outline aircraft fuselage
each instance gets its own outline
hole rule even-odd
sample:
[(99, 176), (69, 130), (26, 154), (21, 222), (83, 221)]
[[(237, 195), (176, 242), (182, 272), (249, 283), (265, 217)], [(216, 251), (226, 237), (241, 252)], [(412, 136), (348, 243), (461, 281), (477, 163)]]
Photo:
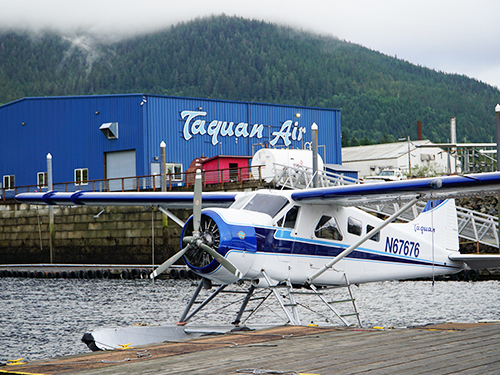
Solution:
[[(249, 203), (233, 208), (215, 208), (203, 210), (202, 214), (210, 218), (217, 224), (220, 237), (217, 250), (243, 272), (243, 279), (253, 281), (256, 286), (267, 287), (268, 283), (262, 273), (263, 269), (275, 284), (288, 280), (294, 285), (304, 285), (309, 277), (365, 234), (382, 223), (382, 220), (357, 208), (316, 204), (301, 204), (290, 200), (275, 215), (246, 209)], [(314, 283), (318, 285), (346, 285), (346, 275), (350, 283), (361, 283), (385, 280), (416, 278), (455, 273), (462, 269), (462, 263), (450, 262), (448, 255), (453, 251), (458, 251), (458, 235), (456, 229), (456, 214), (453, 199), (423, 213), (411, 223), (395, 223), (389, 224), (316, 279)], [(193, 267), (187, 258), (187, 262), (198, 274), (217, 282), (230, 283), (238, 280), (215, 261), (202, 267)]]

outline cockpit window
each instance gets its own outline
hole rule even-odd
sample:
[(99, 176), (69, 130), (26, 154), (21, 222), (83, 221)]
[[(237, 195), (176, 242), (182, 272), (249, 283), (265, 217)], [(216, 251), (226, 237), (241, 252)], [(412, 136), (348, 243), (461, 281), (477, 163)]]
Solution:
[(258, 212), (265, 213), (273, 217), (278, 213), (289, 203), (287, 198), (282, 196), (267, 194), (256, 194), (245, 206), (243, 209), (246, 210)]
[(332, 240), (342, 241), (343, 237), (340, 231), (339, 227), (335, 218), (330, 216), (322, 216), (316, 227), (315, 232), (314, 231), (316, 237), (321, 238)]
[(240, 209), (250, 200), (251, 196), (252, 195), (247, 195), (237, 199), (231, 206), (232, 209)]
[(278, 222), (278, 226), (286, 228), (294, 228), (295, 226), (296, 221), (298, 217), (298, 213), (301, 207), (297, 206), (293, 206)]

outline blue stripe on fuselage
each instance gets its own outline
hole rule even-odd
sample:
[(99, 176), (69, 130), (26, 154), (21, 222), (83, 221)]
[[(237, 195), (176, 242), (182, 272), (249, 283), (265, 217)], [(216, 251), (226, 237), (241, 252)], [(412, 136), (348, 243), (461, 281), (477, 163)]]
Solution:
[[(285, 256), (296, 256), (325, 257), (332, 258), (338, 255), (349, 246), (347, 245), (332, 243), (325, 243), (325, 241), (300, 238), (300, 239), (291, 237), (291, 230), (271, 228), (256, 227), (257, 247), (257, 252), (268, 253)], [(346, 257), (352, 260), (386, 262), (399, 263), (411, 265), (430, 265), (432, 262), (414, 258), (386, 254), (366, 249), (356, 249)], [(457, 268), (450, 265), (439, 264), (440, 266)]]

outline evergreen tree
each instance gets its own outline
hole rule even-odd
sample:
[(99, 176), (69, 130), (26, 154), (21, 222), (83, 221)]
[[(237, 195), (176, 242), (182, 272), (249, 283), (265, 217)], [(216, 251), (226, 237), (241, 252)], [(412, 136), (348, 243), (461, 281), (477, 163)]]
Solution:
[(435, 142), (446, 142), (449, 138), (449, 117), (456, 117), (459, 138), (465, 137), (472, 142), (490, 142), (494, 137), (494, 107), (500, 100), (500, 90), (462, 75), (442, 73), (403, 61), (354, 44), (260, 21), (222, 15), (185, 22), (161, 31), (109, 44), (101, 43), (84, 34), (71, 38), (51, 32), (36, 37), (25, 33), (6, 32), (0, 35), (0, 105), (27, 96), (113, 94), (142, 92), (152, 94), (263, 102), (333, 108), (340, 109), (342, 117), (343, 145), (370, 144), (376, 142), (392, 142), (400, 136), (416, 139), (416, 121), (421, 120), (423, 127), (423, 136)]

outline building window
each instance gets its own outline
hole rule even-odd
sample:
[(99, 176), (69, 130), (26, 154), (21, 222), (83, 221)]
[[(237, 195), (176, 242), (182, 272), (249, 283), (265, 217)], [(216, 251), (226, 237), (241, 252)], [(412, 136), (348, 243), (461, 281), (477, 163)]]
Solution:
[(172, 181), (182, 181), (182, 164), (170, 163), (166, 163), (166, 168), (167, 178), (171, 178)]
[(324, 215), (321, 218), (316, 227), (314, 232), (316, 237), (321, 238), (332, 240), (341, 241), (343, 240), (343, 238), (336, 220), (334, 217)]
[(15, 176), (13, 175), (4, 175), (3, 178), (3, 187), (6, 189), (10, 189), (8, 190), (14, 189), (15, 185)]
[(354, 218), (350, 217), (348, 219), (348, 232), (355, 235), (360, 236), (362, 233), (362, 222)]
[(88, 183), (88, 168), (80, 168), (74, 170), (75, 174), (74, 172), (75, 179), (74, 177), (75, 185), (87, 185)]
[(46, 187), (47, 187), (48, 181), (47, 172), (38, 172), (37, 175), (37, 184), (39, 188)]

